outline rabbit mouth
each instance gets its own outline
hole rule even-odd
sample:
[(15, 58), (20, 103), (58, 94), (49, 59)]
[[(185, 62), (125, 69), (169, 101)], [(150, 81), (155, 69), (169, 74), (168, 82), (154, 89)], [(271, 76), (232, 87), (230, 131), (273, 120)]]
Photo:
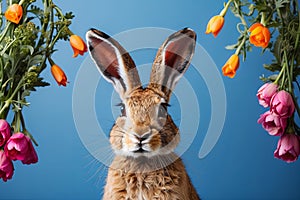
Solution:
[(141, 147), (137, 150), (133, 151), (133, 153), (145, 153), (150, 152), (146, 150)]

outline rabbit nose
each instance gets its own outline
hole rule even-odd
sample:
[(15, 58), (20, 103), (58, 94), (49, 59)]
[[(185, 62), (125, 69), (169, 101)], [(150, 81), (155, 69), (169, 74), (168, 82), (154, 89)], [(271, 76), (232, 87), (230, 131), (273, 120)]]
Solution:
[(142, 135), (135, 134), (135, 136), (139, 141), (141, 143), (146, 140), (151, 136), (151, 132), (148, 132)]

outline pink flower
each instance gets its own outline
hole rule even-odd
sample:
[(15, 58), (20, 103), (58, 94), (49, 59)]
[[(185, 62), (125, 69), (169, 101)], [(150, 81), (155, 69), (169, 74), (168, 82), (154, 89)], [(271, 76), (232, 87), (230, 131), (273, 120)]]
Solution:
[(7, 180), (12, 178), (14, 170), (13, 164), (11, 160), (6, 156), (3, 150), (0, 150), (0, 179), (2, 178), (5, 183)]
[(284, 132), (287, 125), (287, 118), (282, 118), (278, 116), (273, 114), (269, 111), (267, 111), (267, 112), (261, 115), (257, 122), (261, 124), (262, 124), (263, 128), (271, 135), (276, 136), (281, 136)]
[(293, 100), (293, 99), (289, 93), (283, 90), (280, 91), (274, 95), (271, 101), (270, 111), (279, 116), (282, 118), (287, 118), (292, 116), (294, 112), (295, 106)]
[(270, 102), (273, 96), (277, 91), (278, 90), (278, 86), (276, 84), (272, 83), (267, 83), (265, 84), (259, 88), (259, 89), (256, 96), (257, 96), (258, 100), (259, 100), (259, 104), (263, 106), (264, 107), (268, 107), (270, 106)]
[(292, 162), (296, 161), (300, 153), (300, 140), (299, 136), (298, 136), (294, 134), (283, 134), (278, 142), (277, 148), (274, 153), (274, 156), (279, 159), (281, 159), (289, 163)]
[(7, 121), (2, 119), (0, 119), (0, 147), (4, 145), (7, 140), (9, 139), (10, 135), (10, 127)]
[(14, 133), (7, 142), (5, 149), (6, 154), (10, 159), (15, 160), (21, 160), (23, 164), (27, 164), (36, 163), (38, 160), (38, 158), (35, 150), (31, 142), (30, 138), (22, 133)]

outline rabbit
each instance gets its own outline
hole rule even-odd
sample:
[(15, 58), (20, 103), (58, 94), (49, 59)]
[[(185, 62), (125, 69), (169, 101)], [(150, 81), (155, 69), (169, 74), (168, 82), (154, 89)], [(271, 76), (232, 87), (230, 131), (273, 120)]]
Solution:
[(120, 105), (121, 109), (121, 114), (116, 120), (111, 130), (109, 139), (112, 148), (115, 154), (114, 158), (109, 168), (103, 195), (103, 200), (199, 200), (200, 198), (193, 186), (182, 161), (174, 152), (174, 150), (178, 144), (180, 139), (179, 131), (168, 112), (169, 101), (176, 84), (188, 68), (194, 52), (196, 41), (196, 33), (189, 28), (185, 28), (169, 36), (159, 49), (153, 64), (149, 83), (147, 87), (142, 86), (135, 64), (128, 52), (114, 39), (101, 31), (94, 29), (90, 29), (86, 34), (87, 45), (92, 59), (103, 77), (112, 84), (114, 88), (119, 95), (122, 102)]

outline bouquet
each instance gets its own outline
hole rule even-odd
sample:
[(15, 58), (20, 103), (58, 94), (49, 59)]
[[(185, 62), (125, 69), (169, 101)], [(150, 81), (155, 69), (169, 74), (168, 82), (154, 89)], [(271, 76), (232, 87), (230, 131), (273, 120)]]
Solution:
[[(66, 75), (62, 69), (56, 64), (51, 57), (57, 50), (54, 45), (60, 40), (69, 40), (74, 52), (73, 58), (79, 54), (83, 55), (87, 50), (85, 42), (77, 35), (73, 34), (69, 28), (74, 15), (70, 12), (64, 14), (60, 8), (51, 0), (43, 0), (38, 2), (35, 0), (11, 0), (4, 3), (0, 0), (0, 177), (4, 182), (12, 178), (14, 172), (13, 161), (19, 160), (24, 164), (30, 164), (38, 162), (38, 157), (35, 149), (32, 143), (38, 145), (34, 138), (29, 132), (25, 124), (24, 116), (22, 110), (24, 106), (30, 106), (27, 97), (39, 87), (44, 87), (50, 85), (41, 78), (42, 71), (47, 69), (49, 63), (51, 67), (51, 72), (58, 84), (64, 86), (68, 83)], [(6, 8), (3, 13), (1, 8)]]
[(235, 77), (240, 64), (240, 56), (245, 60), (247, 54), (253, 47), (262, 48), (263, 53), (268, 50), (273, 54), (274, 58), (272, 63), (263, 65), (265, 69), (274, 73), (269, 77), (261, 76), (261, 80), (266, 83), (258, 89), (257, 96), (259, 104), (268, 109), (265, 113), (261, 115), (258, 121), (271, 136), (280, 136), (274, 156), (287, 162), (291, 162), (296, 161), (300, 153), (300, 130), (296, 122), (296, 115), (300, 116), (300, 110), (295, 93), (299, 90), (300, 86), (297, 78), (300, 74), (300, 14), (298, 1), (294, 0), (255, 0), (251, 1), (243, 0), (229, 0), (224, 6), (223, 10), (217, 15), (211, 18), (207, 25), (206, 34), (212, 33), (216, 37), (221, 30), (224, 24), (224, 18), (229, 8), (234, 15), (241, 20), (237, 25), (237, 29), (240, 34), (236, 44), (225, 47), (230, 50), (235, 50), (235, 53), (230, 57), (222, 68), (223, 75), (231, 78)]

